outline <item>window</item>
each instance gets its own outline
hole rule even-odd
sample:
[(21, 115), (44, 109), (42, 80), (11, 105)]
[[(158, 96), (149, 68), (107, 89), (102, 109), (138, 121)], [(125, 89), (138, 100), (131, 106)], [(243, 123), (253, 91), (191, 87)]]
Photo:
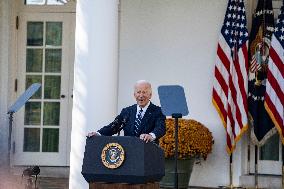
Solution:
[(62, 5), (66, 4), (69, 0), (25, 0), (25, 5)]

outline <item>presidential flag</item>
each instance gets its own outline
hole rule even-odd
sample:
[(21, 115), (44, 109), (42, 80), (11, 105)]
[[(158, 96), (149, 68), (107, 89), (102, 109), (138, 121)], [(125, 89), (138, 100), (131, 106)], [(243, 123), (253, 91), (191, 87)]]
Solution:
[(266, 89), (267, 73), (269, 54), (270, 42), (274, 27), (274, 19), (272, 5), (272, 0), (259, 0), (255, 11), (252, 25), (252, 29), (250, 34), (249, 49), (249, 55), (250, 65), (249, 69), (248, 98), (248, 103), (249, 117), (250, 123), (253, 127), (252, 131), (252, 140), (255, 144), (260, 146), (264, 144), (269, 137), (275, 133), (274, 125), (267, 112), (264, 107), (264, 97)]
[(247, 92), (248, 70), (248, 32), (246, 26), (246, 17), (244, 4), (244, 0), (229, 0), (224, 20), (219, 38), (217, 50), (217, 59), (215, 65), (215, 75), (213, 87), (212, 101), (219, 114), (226, 131), (226, 141), (228, 154), (231, 154), (235, 147), (237, 142), (245, 130), (247, 130), (248, 125), (247, 114)]
[(274, 33), (272, 37), (270, 51), (270, 57), (268, 63), (266, 90), (264, 102), (265, 108), (270, 116), (279, 133), (281, 140), (284, 145), (284, 137), (283, 139), (284, 131), (284, 107), (283, 109), (284, 101), (284, 6), (281, 7), (281, 12), (277, 20), (276, 26), (274, 30)]

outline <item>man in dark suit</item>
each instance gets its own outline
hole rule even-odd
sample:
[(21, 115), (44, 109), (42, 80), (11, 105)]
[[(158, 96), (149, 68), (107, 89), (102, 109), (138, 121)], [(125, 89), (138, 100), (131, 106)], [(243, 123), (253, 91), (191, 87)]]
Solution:
[(111, 136), (121, 131), (119, 130), (124, 130), (124, 136), (134, 136), (138, 137), (146, 142), (151, 142), (153, 141), (157, 143), (159, 138), (161, 138), (165, 133), (165, 116), (163, 115), (160, 107), (153, 104), (150, 101), (152, 94), (151, 84), (145, 80), (141, 80), (137, 81), (134, 87), (134, 96), (136, 100), (137, 104), (124, 108), (123, 108), (121, 112), (116, 118), (113, 122), (106, 126), (105, 126), (96, 132), (92, 132), (87, 135), (89, 136), (100, 135)]

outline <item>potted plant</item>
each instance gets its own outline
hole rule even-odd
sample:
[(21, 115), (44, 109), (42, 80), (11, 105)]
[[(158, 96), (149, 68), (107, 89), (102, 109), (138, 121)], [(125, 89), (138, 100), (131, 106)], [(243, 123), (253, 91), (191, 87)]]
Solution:
[[(190, 177), (195, 160), (203, 158), (205, 161), (208, 155), (208, 154), (212, 152), (212, 147), (214, 142), (211, 131), (201, 123), (192, 119), (179, 119), (178, 126), (178, 165), (179, 187), (183, 188), (187, 188)], [(170, 118), (171, 119), (166, 119), (166, 133), (160, 140), (160, 147), (164, 150), (165, 156), (165, 175), (160, 184), (164, 187), (174, 187), (174, 169), (175, 165), (174, 161), (175, 149), (175, 120)]]

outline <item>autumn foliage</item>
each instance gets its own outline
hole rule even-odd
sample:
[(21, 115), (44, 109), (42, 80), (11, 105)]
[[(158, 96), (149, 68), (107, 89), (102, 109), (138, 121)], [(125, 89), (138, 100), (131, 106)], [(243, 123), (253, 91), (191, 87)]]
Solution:
[[(184, 159), (192, 157), (197, 157), (195, 158), (201, 157), (205, 159), (207, 158), (208, 154), (212, 152), (212, 148), (214, 141), (211, 132), (204, 125), (197, 121), (190, 119), (179, 119), (178, 143), (178, 155), (179, 159)], [(174, 157), (175, 151), (175, 140), (174, 136), (175, 124), (175, 119), (166, 119), (166, 132), (165, 136), (160, 139), (160, 147), (164, 150), (166, 158)]]

